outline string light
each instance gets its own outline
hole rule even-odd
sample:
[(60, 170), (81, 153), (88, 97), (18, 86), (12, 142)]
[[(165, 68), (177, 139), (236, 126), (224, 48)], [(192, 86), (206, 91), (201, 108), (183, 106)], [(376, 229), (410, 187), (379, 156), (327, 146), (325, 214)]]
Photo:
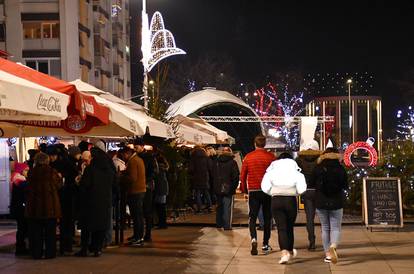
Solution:
[(412, 107), (413, 106), (409, 106), (407, 111), (403, 112), (402, 110), (398, 110), (397, 113), (397, 118), (399, 119), (396, 132), (397, 132), (397, 137), (400, 138), (414, 142), (414, 111)]

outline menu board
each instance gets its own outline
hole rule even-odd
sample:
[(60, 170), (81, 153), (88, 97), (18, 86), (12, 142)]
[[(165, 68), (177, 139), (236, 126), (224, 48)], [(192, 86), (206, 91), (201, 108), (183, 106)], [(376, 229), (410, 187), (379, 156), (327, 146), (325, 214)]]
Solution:
[(400, 178), (382, 177), (368, 177), (363, 179), (364, 220), (367, 227), (403, 227), (402, 203)]

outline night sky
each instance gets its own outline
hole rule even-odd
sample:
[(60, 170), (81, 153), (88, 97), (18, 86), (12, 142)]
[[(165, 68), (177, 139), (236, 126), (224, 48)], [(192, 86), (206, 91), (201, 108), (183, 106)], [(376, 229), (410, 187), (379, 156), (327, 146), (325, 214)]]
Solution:
[[(298, 1), (230, 0), (147, 0), (147, 8), (150, 15), (157, 10), (163, 14), (166, 26), (174, 34), (177, 46), (187, 51), (188, 55), (173, 57), (175, 63), (186, 58), (195, 59), (204, 54), (212, 52), (230, 56), (235, 64), (237, 78), (244, 82), (262, 82), (267, 75), (275, 71), (281, 72), (296, 69), (303, 71), (305, 75), (330, 74), (346, 75), (358, 73), (368, 75), (368, 94), (383, 96), (385, 122), (390, 121), (390, 117), (395, 117), (394, 113), (403, 103), (404, 90), (395, 83), (403, 78), (406, 71), (414, 67), (414, 3), (399, 4), (396, 0), (386, 6), (385, 1), (332, 1), (328, 2), (308, 1), (304, 4)], [(140, 20), (141, 0), (131, 0), (131, 11), (136, 32), (140, 31)], [(132, 35), (132, 40), (138, 43), (132, 57), (139, 55), (139, 37)], [(139, 75), (140, 63), (133, 65), (132, 74)], [(330, 95), (336, 95), (342, 91), (335, 86)], [(133, 81), (133, 85), (138, 91), (137, 81)], [(364, 94), (365, 87), (360, 94)]]

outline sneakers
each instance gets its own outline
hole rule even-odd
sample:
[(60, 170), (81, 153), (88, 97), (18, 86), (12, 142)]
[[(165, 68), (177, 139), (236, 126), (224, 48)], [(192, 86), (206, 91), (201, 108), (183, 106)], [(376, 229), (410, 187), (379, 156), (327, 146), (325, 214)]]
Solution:
[(331, 262), (334, 264), (336, 264), (338, 260), (338, 256), (336, 251), (336, 247), (333, 245), (331, 245), (330, 249), (329, 247), (329, 252), (331, 256)]
[(266, 255), (270, 253), (272, 251), (272, 247), (269, 245), (264, 245), (262, 248), (263, 253), (267, 254)]
[(332, 261), (331, 257), (328, 257), (328, 256), (324, 258), (324, 262), (327, 263), (331, 263)]
[(257, 245), (257, 241), (256, 239), (252, 239), (251, 244), (251, 255), (254, 255), (252, 256), (258, 255)]
[(282, 255), (279, 261), (279, 264), (287, 264), (289, 261), (291, 256), (289, 252), (285, 250), (283, 252), (282, 250)]
[(296, 258), (298, 253), (296, 249), (293, 249), (292, 252), (292, 257), (295, 258)]
[(128, 244), (131, 246), (143, 246), (144, 244), (144, 240), (142, 239), (137, 239), (139, 240), (134, 240), (129, 242)]

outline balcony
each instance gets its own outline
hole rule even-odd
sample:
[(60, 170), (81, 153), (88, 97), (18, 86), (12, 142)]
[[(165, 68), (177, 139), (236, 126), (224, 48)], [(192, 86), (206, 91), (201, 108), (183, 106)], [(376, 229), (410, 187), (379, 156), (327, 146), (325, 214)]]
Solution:
[(51, 38), (47, 39), (23, 39), (23, 49), (38, 50), (43, 49), (47, 50), (54, 49), (60, 49), (60, 39), (58, 38)]

